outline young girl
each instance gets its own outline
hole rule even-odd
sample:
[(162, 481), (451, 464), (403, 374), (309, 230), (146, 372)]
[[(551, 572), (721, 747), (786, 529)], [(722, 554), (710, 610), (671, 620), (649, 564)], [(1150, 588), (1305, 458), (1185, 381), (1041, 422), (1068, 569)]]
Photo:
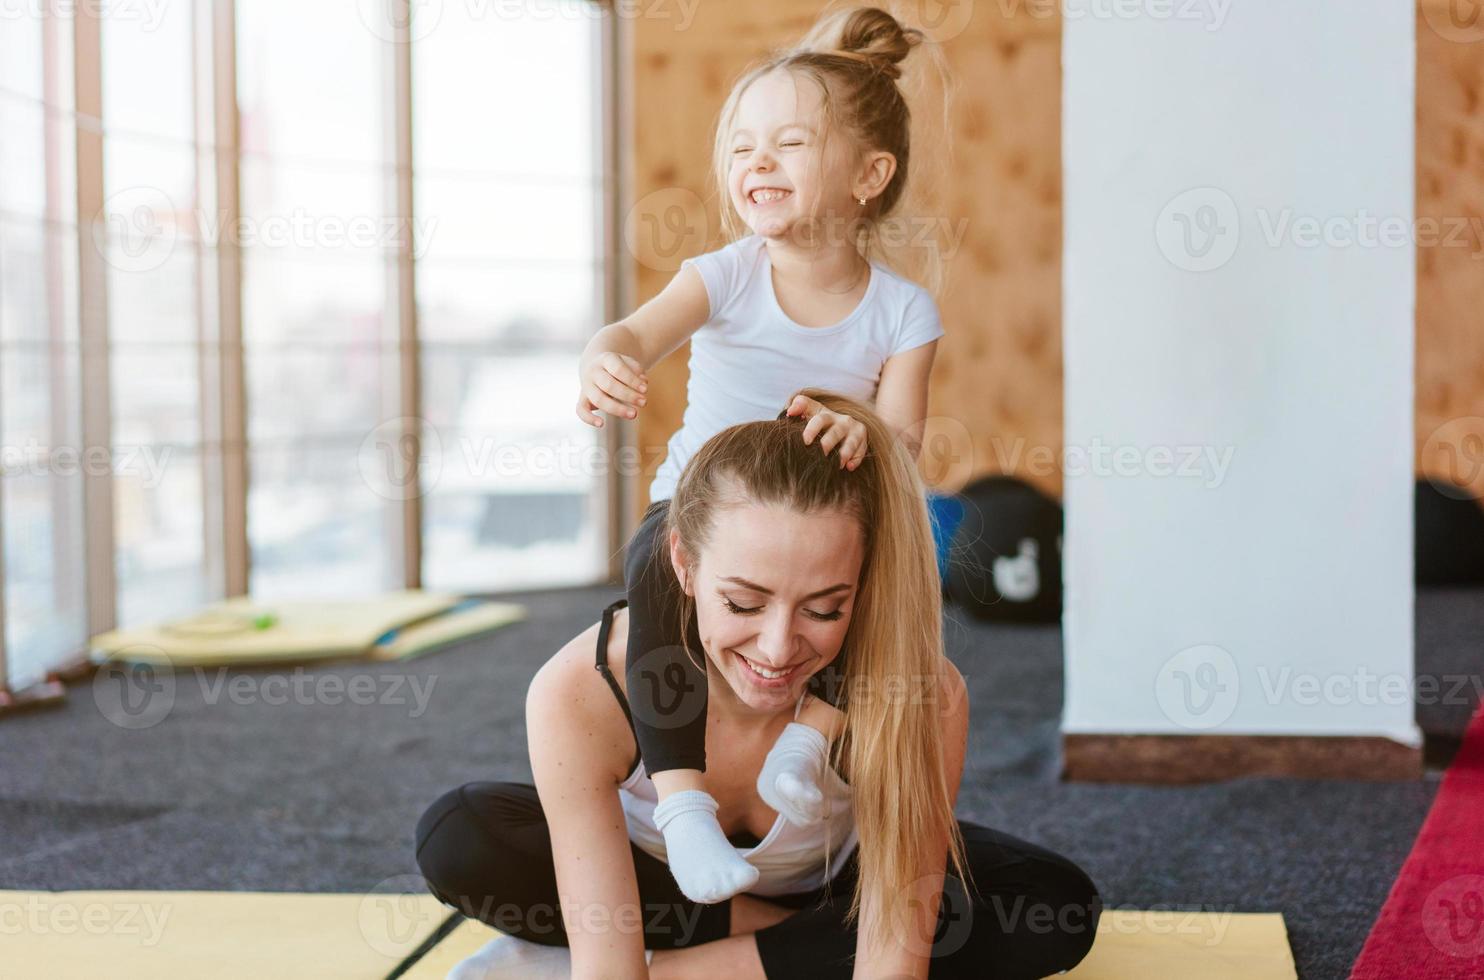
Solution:
[[(862, 422), (792, 392), (813, 385), (871, 402), (914, 456), (919, 452), (936, 341), (944, 334), (931, 293), (888, 268), (883, 233), (901, 209), (907, 187), (911, 124), (897, 66), (926, 38), (881, 9), (863, 6), (828, 16), (795, 48), (772, 58), (738, 80), (723, 110), (715, 142), (715, 173), (731, 245), (688, 260), (662, 292), (628, 317), (597, 332), (581, 356), (578, 417), (600, 428), (599, 412), (632, 420), (647, 403), (648, 369), (691, 338), (688, 404), (650, 489), (651, 504), (627, 548), (625, 566), (629, 614), (627, 689), (642, 760), (660, 795), (654, 818), (664, 837), (670, 869), (683, 893), (695, 902), (716, 903), (753, 886), (760, 873), (738, 854), (716, 820), (717, 803), (705, 789), (706, 676), (693, 651), (703, 648), (694, 620), (682, 624), (678, 589), (659, 528), (685, 462), (707, 439), (729, 425), (789, 414), (809, 417), (802, 438), (853, 471), (869, 451)], [(790, 822), (807, 826), (828, 816), (820, 784), (840, 718), (837, 670), (816, 675), (807, 705), (777, 741), (758, 779), (758, 795)], [(761, 662), (740, 658), (759, 684), (784, 684), (795, 671), (811, 669), (816, 654), (781, 643)], [(763, 614), (769, 594), (753, 583), (736, 582), (727, 597), (705, 597), (739, 614)], [(799, 616), (837, 615), (822, 598), (820, 610), (802, 609)], [(936, 252), (918, 256), (936, 282)], [(752, 233), (738, 238), (738, 220)]]

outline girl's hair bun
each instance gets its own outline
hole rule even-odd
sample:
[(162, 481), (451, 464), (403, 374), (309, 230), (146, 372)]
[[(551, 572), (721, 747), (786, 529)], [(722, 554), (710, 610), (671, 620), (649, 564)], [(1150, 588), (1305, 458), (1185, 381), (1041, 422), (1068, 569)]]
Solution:
[(902, 75), (898, 66), (925, 37), (920, 30), (903, 26), (891, 13), (876, 7), (863, 6), (840, 12), (822, 22), (810, 38), (813, 49), (865, 60), (894, 79)]

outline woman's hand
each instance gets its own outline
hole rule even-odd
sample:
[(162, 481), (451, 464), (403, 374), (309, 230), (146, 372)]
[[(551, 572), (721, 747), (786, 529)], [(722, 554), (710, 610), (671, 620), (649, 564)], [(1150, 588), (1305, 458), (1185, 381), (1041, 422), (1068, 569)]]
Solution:
[(637, 410), (645, 405), (648, 381), (637, 359), (608, 350), (583, 363), (580, 370), (581, 391), (576, 408), (578, 417), (589, 425), (601, 428), (604, 423), (595, 413), (597, 409), (616, 417), (632, 419), (637, 416)]
[(815, 437), (819, 437), (821, 450), (827, 455), (838, 446), (842, 467), (854, 471), (863, 460), (867, 450), (867, 431), (864, 423), (847, 415), (832, 411), (819, 402), (804, 395), (796, 395), (785, 413), (789, 416), (803, 416), (809, 420), (803, 435), (805, 444), (810, 444)]

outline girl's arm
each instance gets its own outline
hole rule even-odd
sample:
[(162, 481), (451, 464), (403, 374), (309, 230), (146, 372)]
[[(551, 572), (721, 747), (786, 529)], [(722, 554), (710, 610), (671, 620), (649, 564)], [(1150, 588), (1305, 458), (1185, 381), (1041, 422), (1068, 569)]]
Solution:
[(646, 372), (689, 338), (710, 317), (709, 298), (700, 272), (692, 265), (680, 270), (660, 293), (628, 316), (599, 330), (586, 345), (578, 365), (583, 390), (577, 407), (578, 416), (595, 427), (603, 424), (593, 411), (600, 410), (615, 417), (634, 418), (641, 403), (642, 388), (647, 386)]
[[(642, 932), (643, 920), (630, 843), (616, 788), (625, 776), (626, 754), (632, 739), (618, 704), (592, 668), (596, 626), (569, 644), (537, 673), (526, 696), (526, 716), (530, 759), (539, 796), (548, 822), (562, 915), (570, 940), (573, 978), (644, 980), (648, 976)], [(546, 910), (555, 918), (559, 910)]]
[[(925, 426), (928, 398), (928, 384), (937, 344), (935, 340), (890, 357), (883, 365), (877, 388), (875, 410), (894, 432), (915, 461), (919, 457)], [(854, 470), (871, 449), (866, 443), (866, 429), (860, 421), (827, 409), (818, 402), (803, 395), (797, 395), (786, 409), (789, 415), (805, 415), (810, 419), (803, 436), (805, 443), (813, 445), (815, 438), (826, 456), (838, 447), (842, 466)]]
[[(883, 980), (887, 978), (927, 978), (947, 860), (948, 837), (945, 833), (922, 845), (918, 872), (913, 879), (913, 887), (899, 899), (911, 915), (901, 940), (882, 947), (871, 946), (866, 939), (883, 913), (867, 895), (861, 910), (854, 973), (855, 980)], [(966, 688), (962, 677), (954, 665), (944, 657), (944, 677), (939, 686), (945, 773), (950, 799), (956, 803), (965, 757), (969, 718)]]
[(915, 461), (920, 453), (928, 407), (928, 384), (938, 342), (935, 340), (893, 356), (884, 363), (879, 381), (875, 407), (877, 412), (894, 430)]

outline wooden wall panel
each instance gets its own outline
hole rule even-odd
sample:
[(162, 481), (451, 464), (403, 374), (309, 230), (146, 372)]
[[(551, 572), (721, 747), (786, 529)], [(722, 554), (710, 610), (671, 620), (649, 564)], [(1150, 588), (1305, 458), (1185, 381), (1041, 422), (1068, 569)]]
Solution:
[(1418, 219), (1416, 412), (1417, 472), (1463, 485), (1484, 498), (1484, 16), (1471, 24), (1450, 19), (1470, 7), (1450, 0), (1422, 0), (1417, 11), (1417, 79), (1416, 210)]

